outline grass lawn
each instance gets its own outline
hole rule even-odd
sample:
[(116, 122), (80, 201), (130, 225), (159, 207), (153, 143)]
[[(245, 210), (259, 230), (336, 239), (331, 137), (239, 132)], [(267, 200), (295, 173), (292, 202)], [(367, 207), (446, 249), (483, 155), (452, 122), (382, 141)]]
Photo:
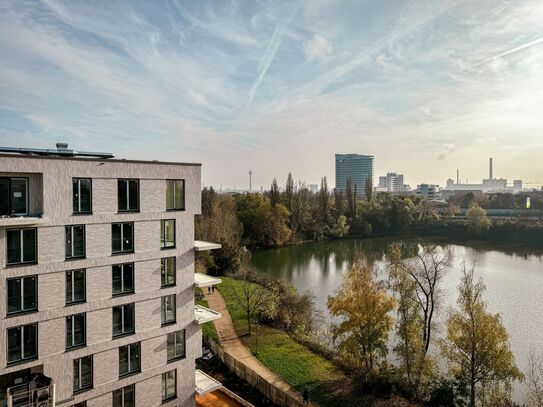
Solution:
[[(344, 406), (348, 407), (366, 405), (365, 401), (350, 394), (350, 380), (328, 360), (300, 344), (284, 332), (268, 326), (258, 325), (258, 353), (256, 357), (265, 365), (284, 379), (288, 383), (301, 392), (307, 388), (311, 399), (321, 406)], [(239, 280), (227, 277), (222, 277), (223, 283), (218, 287), (225, 300), (234, 323), (238, 335), (242, 335), (242, 342), (254, 352), (256, 343), (255, 326), (252, 326), (253, 335), (247, 336), (247, 323), (244, 313), (237, 306), (233, 289), (240, 284)]]
[[(214, 340), (218, 342), (218, 336), (215, 328), (213, 324), (213, 322), (207, 322), (202, 325), (202, 331), (203, 335), (209, 337)], [(204, 296), (202, 300), (198, 300), (198, 293), (202, 293), (202, 290), (200, 288), (196, 288), (195, 291), (195, 303), (198, 305), (205, 306), (203, 307), (208, 307), (208, 303)]]

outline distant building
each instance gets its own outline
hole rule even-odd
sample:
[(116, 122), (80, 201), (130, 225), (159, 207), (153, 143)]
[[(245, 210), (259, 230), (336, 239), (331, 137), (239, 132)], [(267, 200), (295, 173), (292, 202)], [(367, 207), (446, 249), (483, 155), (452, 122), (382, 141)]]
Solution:
[(422, 184), (417, 186), (416, 194), (427, 200), (432, 200), (441, 199), (441, 194), (440, 189), (438, 185), (428, 184)]
[(309, 184), (308, 186), (308, 190), (312, 193), (317, 193), (319, 190), (319, 185), (317, 184)]
[(513, 183), (513, 188), (515, 193), (522, 192), (523, 188), (523, 181), (521, 180), (514, 180)]
[(410, 191), (410, 186), (404, 183), (404, 175), (394, 172), (390, 172), (383, 176), (379, 176), (379, 183), (377, 189), (378, 192), (405, 193)]
[(364, 195), (366, 180), (370, 179), (373, 186), (374, 172), (374, 157), (369, 155), (351, 154), (335, 154), (335, 162), (336, 188), (345, 194), (349, 177), (352, 181), (353, 187), (357, 185), (359, 195)]

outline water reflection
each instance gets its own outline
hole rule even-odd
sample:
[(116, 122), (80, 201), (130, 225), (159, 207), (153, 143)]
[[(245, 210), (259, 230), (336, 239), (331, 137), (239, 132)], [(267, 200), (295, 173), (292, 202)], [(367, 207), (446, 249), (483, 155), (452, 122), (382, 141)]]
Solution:
[[(469, 265), (475, 264), (477, 277), (481, 276), (487, 287), (486, 298), (490, 312), (499, 312), (510, 335), (511, 346), (521, 370), (526, 366), (527, 355), (530, 348), (543, 349), (543, 248), (527, 247), (511, 242), (507, 248), (505, 244), (491, 244), (483, 242), (474, 242), (459, 244), (443, 239), (403, 239), (406, 259), (415, 255), (420, 245), (434, 244), (453, 252), (452, 261), (452, 268), (443, 281), (443, 295), (440, 312), (437, 317), (438, 335), (443, 335), (443, 323), (447, 308), (456, 305), (457, 288), (461, 278), (461, 266), (464, 261)], [(385, 271), (385, 256), (388, 245), (396, 239), (347, 240), (306, 244), (256, 252), (252, 255), (252, 262), (258, 270), (292, 284), (300, 291), (310, 290), (314, 293), (316, 305), (327, 321), (331, 321), (326, 305), (328, 296), (334, 294), (341, 283), (343, 275), (359, 249), (382, 270), (382, 278), (387, 278)], [(521, 401), (524, 390), (520, 384), (515, 389), (515, 398), (517, 402)]]

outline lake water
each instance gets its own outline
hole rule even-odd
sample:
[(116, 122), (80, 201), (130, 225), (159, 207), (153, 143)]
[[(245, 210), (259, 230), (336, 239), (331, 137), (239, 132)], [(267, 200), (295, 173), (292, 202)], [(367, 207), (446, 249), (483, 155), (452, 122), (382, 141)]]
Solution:
[[(444, 334), (444, 321), (447, 307), (456, 305), (457, 289), (461, 276), (461, 265), (464, 260), (468, 265), (475, 264), (475, 275), (482, 278), (487, 288), (485, 296), (489, 311), (500, 314), (510, 336), (510, 343), (520, 370), (525, 370), (528, 354), (532, 348), (543, 352), (543, 248), (527, 250), (522, 247), (513, 248), (501, 245), (492, 245), (480, 243), (466, 244), (456, 244), (435, 239), (431, 242), (453, 251), (453, 266), (443, 282), (444, 294), (438, 319), (438, 337)], [(314, 294), (316, 305), (328, 323), (332, 320), (328, 312), (326, 304), (329, 295), (334, 295), (340, 284), (355, 251), (360, 250), (380, 268), (382, 278), (386, 279), (385, 251), (388, 244), (395, 240), (386, 238), (360, 240), (348, 240), (314, 243), (253, 252), (252, 262), (258, 271), (292, 284), (301, 292), (308, 290)], [(525, 391), (523, 384), (515, 384), (514, 400), (522, 403)], [(418, 240), (404, 239), (407, 243), (416, 244)]]

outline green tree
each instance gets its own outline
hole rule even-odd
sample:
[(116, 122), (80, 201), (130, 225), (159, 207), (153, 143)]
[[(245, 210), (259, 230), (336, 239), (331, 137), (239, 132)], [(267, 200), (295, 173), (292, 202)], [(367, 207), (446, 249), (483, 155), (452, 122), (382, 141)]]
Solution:
[(270, 196), (270, 202), (273, 208), (278, 203), (279, 203), (280, 198), (280, 194), (279, 189), (276, 178), (274, 178), (272, 184), (271, 183)]
[(322, 221), (323, 221), (325, 226), (330, 224), (330, 194), (328, 188), (327, 179), (325, 175), (321, 180), (321, 187), (319, 192), (320, 200), (320, 208)]
[(292, 207), (294, 194), (294, 181), (291, 173), (289, 172), (287, 179), (285, 193), (285, 204), (286, 208), (290, 211), (292, 211)]
[(365, 181), (365, 194), (367, 202), (371, 202), (373, 198), (373, 190), (372, 179), (371, 177), (367, 177)]
[(338, 217), (342, 215), (345, 215), (345, 202), (343, 194), (338, 188), (334, 188), (334, 204)]
[(447, 321), (447, 332), (446, 341), (443, 345), (443, 351), (449, 363), (450, 370), (453, 375), (462, 379), (466, 382), (469, 390), (469, 406), (474, 407), (478, 404), (492, 406), (501, 405), (509, 399), (512, 381), (523, 379), (522, 374), (517, 367), (509, 343), (508, 333), (503, 325), (499, 314), (492, 314), (487, 311), (483, 297), (485, 286), (481, 280), (474, 282), (474, 269), (468, 270), (464, 267), (462, 280), (458, 288), (458, 310), (452, 310)]
[(370, 373), (374, 370), (376, 363), (387, 354), (387, 340), (393, 321), (390, 313), (395, 307), (395, 299), (389, 295), (381, 282), (377, 281), (374, 268), (365, 257), (359, 256), (354, 262), (344, 277), (343, 281), (336, 295), (328, 297), (328, 307), (332, 315), (342, 317), (342, 321), (334, 327), (334, 338), (339, 341), (339, 351), (359, 358), (366, 373)]
[(468, 211), (466, 217), (466, 221), (468, 229), (471, 233), (475, 234), (479, 234), (489, 229), (491, 225), (491, 221), (486, 215), (486, 211), (477, 204), (472, 204)]
[(341, 238), (347, 236), (349, 232), (349, 225), (347, 224), (347, 220), (345, 216), (344, 215), (340, 215), (337, 221), (334, 225), (330, 230), (330, 235), (333, 237), (337, 238)]

